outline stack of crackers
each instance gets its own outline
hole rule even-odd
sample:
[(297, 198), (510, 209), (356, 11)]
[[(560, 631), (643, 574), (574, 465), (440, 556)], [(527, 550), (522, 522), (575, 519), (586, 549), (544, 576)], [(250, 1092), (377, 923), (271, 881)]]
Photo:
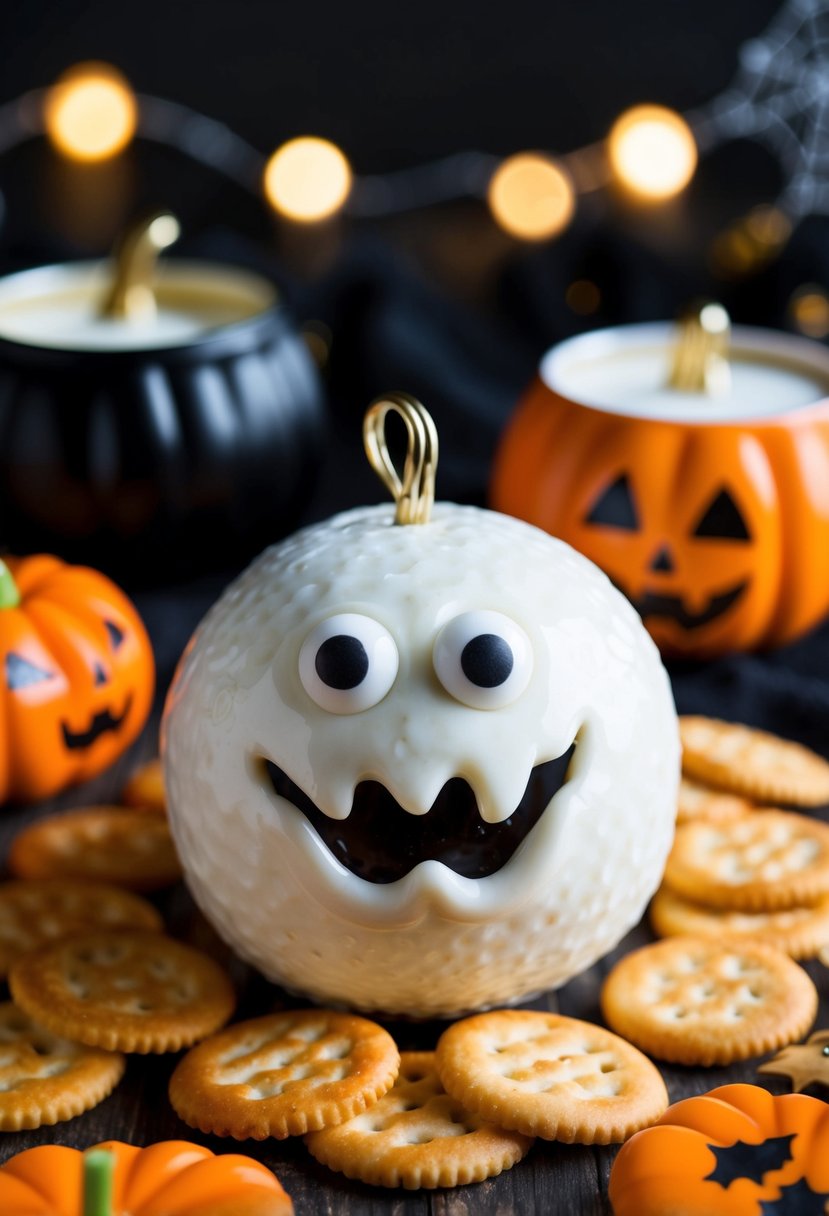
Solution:
[(681, 718), (683, 769), (676, 836), (661, 886), (651, 905), (651, 921), (656, 934), (666, 939), (626, 955), (611, 970), (600, 995), (603, 1014), (610, 1027), (651, 1055), (671, 1062), (701, 1066), (724, 1065), (765, 1053), (800, 1039), (812, 1025), (818, 1009), (818, 993), (811, 979), (794, 960), (813, 957), (829, 944), (829, 827), (817, 817), (769, 806), (772, 801), (813, 808), (829, 803), (829, 764), (804, 747), (758, 730), (700, 717)]
[(829, 826), (816, 815), (781, 809), (771, 803), (813, 810), (829, 804), (829, 763), (800, 745), (748, 727), (699, 717), (682, 717), (683, 777), (679, 800), (677, 833), (661, 887), (651, 906), (651, 924), (660, 937), (685, 934), (752, 939), (776, 946), (798, 959), (814, 957), (829, 943)]

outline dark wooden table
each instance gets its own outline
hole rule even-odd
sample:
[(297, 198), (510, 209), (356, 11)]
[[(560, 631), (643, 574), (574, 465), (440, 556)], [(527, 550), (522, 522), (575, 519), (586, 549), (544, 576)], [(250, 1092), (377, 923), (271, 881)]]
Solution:
[[(67, 1122), (30, 1132), (0, 1133), (0, 1161), (31, 1146), (53, 1142), (84, 1148), (103, 1139), (119, 1139), (140, 1145), (175, 1137), (203, 1143), (218, 1152), (241, 1151), (257, 1158), (273, 1169), (294, 1201), (297, 1216), (503, 1216), (508, 1213), (583, 1216), (610, 1212), (606, 1185), (615, 1150), (611, 1148), (568, 1146), (538, 1141), (525, 1160), (493, 1181), (446, 1191), (405, 1193), (365, 1186), (328, 1171), (309, 1156), (300, 1140), (232, 1143), (191, 1130), (176, 1117), (167, 1099), (167, 1083), (177, 1056), (131, 1056), (125, 1077), (110, 1097), (91, 1112)], [(231, 956), (195, 908), (182, 884), (156, 898), (171, 933), (213, 954), (229, 968), (240, 996), (238, 1018), (299, 1004)], [(113, 800), (132, 767), (155, 750), (155, 730), (148, 730), (140, 744), (105, 776), (50, 803), (31, 808), (4, 808), (0, 825), (0, 849), (5, 858), (11, 838), (26, 823), (55, 809)], [(641, 924), (607, 957), (562, 988), (528, 1005), (600, 1023), (599, 992), (603, 977), (620, 955), (653, 938), (646, 926)], [(760, 1082), (774, 1092), (785, 1092), (787, 1083), (756, 1076), (757, 1060), (727, 1068), (705, 1070), (666, 1066), (662, 1069), (672, 1101), (733, 1081)], [(387, 1024), (401, 1048), (431, 1048), (442, 1030), (442, 1023)], [(816, 1027), (829, 1026), (829, 972), (817, 962), (807, 966), (822, 995)]]

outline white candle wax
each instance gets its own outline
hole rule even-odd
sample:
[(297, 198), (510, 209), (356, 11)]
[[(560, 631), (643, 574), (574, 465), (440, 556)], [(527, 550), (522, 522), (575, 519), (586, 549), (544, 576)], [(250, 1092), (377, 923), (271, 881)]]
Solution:
[(772, 417), (806, 407), (829, 396), (829, 351), (816, 343), (781, 333), (735, 327), (732, 337), (730, 386), (723, 394), (711, 395), (674, 389), (668, 383), (677, 336), (672, 324), (626, 326), (587, 334), (559, 345), (541, 363), (541, 376), (550, 388), (569, 399), (601, 410), (627, 416), (680, 422), (715, 423)]
[(218, 264), (178, 261), (159, 266), (154, 285), (157, 303), (156, 315), (136, 319), (104, 317), (99, 314), (111, 277), (109, 263), (81, 263), (45, 267), (0, 279), (0, 338), (38, 347), (77, 351), (149, 350), (185, 345), (216, 329), (248, 319), (272, 306), (276, 296), (269, 284), (258, 276)]

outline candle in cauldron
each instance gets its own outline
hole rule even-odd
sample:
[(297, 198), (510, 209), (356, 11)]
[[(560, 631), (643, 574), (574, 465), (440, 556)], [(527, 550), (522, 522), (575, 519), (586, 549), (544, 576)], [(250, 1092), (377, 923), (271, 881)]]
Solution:
[(218, 263), (182, 260), (156, 265), (157, 255), (179, 235), (176, 220), (158, 212), (124, 239), (114, 263), (78, 263), (44, 267), (0, 279), (0, 513), (5, 538), (16, 550), (49, 547), (64, 555), (130, 569), (237, 560), (240, 548), (255, 548), (260, 531), (286, 530), (297, 518), (312, 486), (324, 435), (322, 390), (312, 358), (269, 282), (258, 275)]
[(595, 332), (562, 343), (543, 359), (537, 377), (508, 425), (497, 456), (492, 485), (492, 504), (559, 535), (594, 560), (631, 599), (663, 652), (699, 657), (788, 642), (816, 624), (829, 611), (829, 352), (814, 342), (773, 331), (736, 327), (732, 334), (724, 310), (710, 303), (685, 320), (679, 344), (669, 324), (633, 325)]

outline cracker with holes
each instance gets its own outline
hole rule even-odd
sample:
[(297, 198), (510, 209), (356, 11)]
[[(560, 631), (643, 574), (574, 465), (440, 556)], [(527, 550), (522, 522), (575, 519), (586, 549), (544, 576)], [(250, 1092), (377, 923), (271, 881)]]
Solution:
[(677, 936), (649, 945), (622, 958), (607, 977), (601, 993), (602, 1012), (611, 1028), (658, 1059), (689, 1065), (724, 1065), (774, 1050), (802, 1037), (815, 1019), (818, 1000), (816, 989), (806, 972), (786, 954), (768, 945), (752, 940)]
[(677, 822), (681, 824), (692, 820), (703, 819), (712, 822), (723, 823), (743, 816), (755, 810), (755, 805), (746, 798), (716, 790), (683, 776), (680, 782), (677, 807)]
[(829, 826), (811, 817), (784, 811), (769, 810), (724, 825), (696, 822), (678, 826), (664, 876), (665, 885), (686, 898), (709, 906), (751, 911), (768, 911), (817, 904), (829, 896)]
[(743, 725), (697, 716), (682, 716), (680, 720), (680, 733), (683, 752), (682, 765), (684, 773), (697, 781), (765, 803), (785, 803), (801, 806), (815, 806), (829, 803), (829, 763), (806, 747), (766, 732)]
[(282, 1011), (235, 1025), (196, 1047), (180, 1062), (170, 1081), (170, 1101), (185, 1123), (208, 1133), (240, 1139), (284, 1138), (340, 1123), (374, 1104), (393, 1084), (399, 1068), (399, 1054), (393, 1039), (382, 1027), (365, 1018), (319, 1009)]
[(153, 906), (138, 896), (117, 887), (71, 879), (41, 879), (0, 883), (0, 977), (5, 976), (13, 963), (20, 957), (50, 942), (83, 931), (98, 928), (112, 929), (129, 928), (159, 930), (163, 927), (161, 916)]
[(0, 1003), (0, 1132), (32, 1129), (70, 1119), (92, 1108), (108, 1096), (123, 1075), (126, 1061), (122, 1055), (79, 1045), (56, 1036), (33, 1022), (27, 1014), (10, 1002)]
[(89, 932), (52, 944), (19, 960), (10, 971), (9, 984), (15, 1002), (40, 1024), (75, 1041), (112, 1050), (138, 1054), (176, 1051), (191, 1045), (221, 1027), (231, 1015), (236, 1001), (232, 985), (222, 969), (209, 957), (160, 933), (132, 931)]
[(405, 1052), (401, 1055), (399, 1074), (393, 1087), (369, 1110), (337, 1126), (307, 1135), (306, 1143), (313, 1157), (333, 1170), (373, 1185), (411, 1189), (460, 1186), (493, 1177), (523, 1159), (534, 1141), (531, 1137), (496, 1126), (478, 1115), (470, 1114), (457, 1099), (447, 1095), (436, 1070), (434, 1052)]
[(814, 958), (829, 940), (829, 897), (815, 905), (768, 912), (749, 912), (711, 908), (687, 899), (664, 886), (654, 896), (650, 910), (650, 919), (654, 932), (661, 937), (690, 934), (718, 937), (724, 936), (757, 939), (781, 949), (796, 959)]
[(447, 1091), (476, 1113), (500, 1126), (526, 1134), (569, 1143), (600, 1144), (620, 1142), (639, 1129), (654, 1122), (665, 1110), (669, 1099), (659, 1071), (637, 1049), (600, 1026), (551, 1013), (504, 1010), (474, 1016), (451, 1025), (440, 1038), (436, 1053), (437, 1070)]
[(137, 891), (151, 891), (170, 885), (180, 877), (181, 869), (166, 818), (134, 809), (112, 806), (100, 806), (78, 809), (41, 819), (23, 830), (13, 840), (8, 859), (9, 868), (15, 876), (22, 878), (70, 877), (107, 882)]
[(135, 771), (124, 786), (121, 797), (125, 805), (166, 814), (166, 797), (161, 759), (157, 758), (148, 762)]

